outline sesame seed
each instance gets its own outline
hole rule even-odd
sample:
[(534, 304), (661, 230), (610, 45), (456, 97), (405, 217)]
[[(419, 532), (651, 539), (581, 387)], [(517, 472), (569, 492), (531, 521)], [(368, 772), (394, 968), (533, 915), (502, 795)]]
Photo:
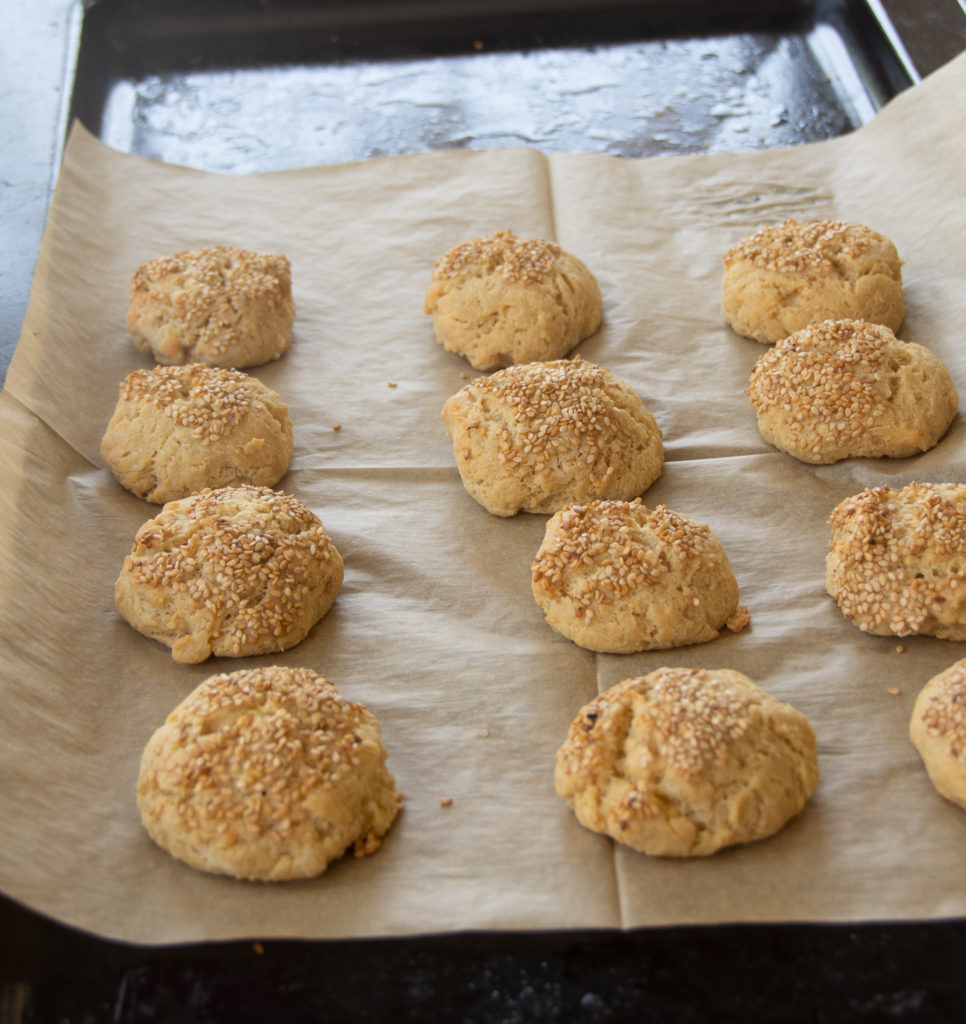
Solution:
[(944, 739), (952, 756), (962, 763), (966, 763), (966, 697), (966, 660), (957, 663), (928, 682), (923, 692), (925, 702), (921, 712), (921, 722), (930, 736)]
[(558, 513), (548, 526), (547, 535), (531, 565), (534, 586), (550, 599), (566, 596), (577, 603), (576, 616), (591, 618), (593, 604), (611, 604), (631, 591), (654, 586), (672, 572), (672, 566), (682, 567), (703, 554), (712, 535), (710, 528), (662, 505), (649, 509), (636, 501), (605, 500), (570, 506)]
[(920, 633), (966, 639), (966, 626), (955, 602), (947, 600), (950, 580), (966, 578), (966, 485), (914, 483), (900, 489), (884, 486), (870, 488), (841, 502), (831, 514), (827, 586), (845, 616), (865, 631), (878, 635), (908, 636)]
[(737, 261), (746, 261), (761, 269), (782, 272), (800, 273), (810, 270), (814, 271), (837, 272), (838, 261), (843, 255), (855, 259), (867, 253), (871, 246), (870, 237), (875, 235), (862, 226), (824, 219), (804, 223), (791, 219), (781, 224), (764, 226), (728, 250), (724, 258), (726, 268)]
[(166, 321), (177, 325), (194, 340), (193, 348), (204, 350), (209, 357), (222, 356), (244, 336), (238, 317), (254, 308), (279, 310), (291, 305), (291, 266), (286, 256), (259, 253), (228, 246), (212, 246), (157, 258), (142, 265), (131, 278), (131, 303), (138, 297), (146, 298), (162, 312)]
[(176, 426), (190, 430), (197, 440), (207, 445), (231, 433), (249, 414), (252, 407), (267, 391), (257, 379), (237, 370), (196, 364), (174, 366), (158, 366), (150, 370), (137, 370), (128, 375), (120, 386), (119, 403), (149, 402), (163, 412)]
[(498, 272), (508, 280), (535, 283), (544, 280), (562, 251), (557, 244), (539, 239), (524, 240), (514, 236), (510, 229), (486, 238), (475, 238), (452, 249), (436, 262), (433, 273), (434, 279), (454, 277), (467, 267), (476, 266), (488, 272)]
[(750, 377), (747, 394), (761, 424), (784, 450), (807, 462), (833, 462), (851, 455), (881, 456), (896, 430), (895, 402), (900, 398), (899, 375), (914, 356), (926, 363), (939, 363), (933, 354), (899, 340), (888, 327), (852, 319), (822, 321), (779, 341), (758, 359)]
[(229, 651), (240, 655), (254, 638), (280, 638), (297, 623), (305, 606), (305, 586), (330, 559), (338, 556), (318, 517), (294, 497), (270, 489), (246, 485), (207, 490), (164, 506), (157, 516), (140, 527), (123, 569), (139, 587), (171, 589), (205, 620), (208, 637), (221, 639)]
[(671, 770), (685, 777), (698, 775), (709, 766), (725, 764), (730, 757), (729, 748), (748, 731), (756, 707), (765, 697), (747, 678), (733, 672), (724, 677), (703, 669), (661, 668), (644, 677), (634, 677), (612, 687), (585, 707), (573, 724), (561, 754), (572, 772), (576, 772), (581, 764), (599, 759), (601, 740), (616, 728), (633, 729), (640, 735), (649, 734)]
[(353, 773), (360, 763), (357, 751), (362, 745), (375, 746), (385, 757), (375, 720), (364, 706), (344, 699), (326, 677), (308, 669), (273, 666), (210, 676), (175, 709), (155, 737), (170, 749), (180, 749), (184, 756), (169, 757), (139, 782), (139, 791), (173, 795), (169, 809), (188, 829), (198, 830), (202, 821), (219, 835), (224, 845), (265, 836), (281, 841), (300, 828), (317, 828), (313, 799)]
[[(465, 385), (450, 402), (467, 405), (466, 420), (492, 419), (494, 435), (499, 438), (498, 461), (542, 473), (569, 476), (573, 459), (586, 467), (599, 467), (603, 476), (611, 466), (630, 457), (632, 450), (660, 441), (660, 430), (635, 393), (608, 370), (577, 356), (572, 359), (515, 365)], [(507, 409), (494, 412), (501, 402)]]

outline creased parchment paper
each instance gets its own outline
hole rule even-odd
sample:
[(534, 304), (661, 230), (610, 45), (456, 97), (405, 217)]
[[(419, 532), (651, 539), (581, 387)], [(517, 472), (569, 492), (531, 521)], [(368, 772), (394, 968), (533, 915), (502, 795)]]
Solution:
[[(2, 721), (0, 725), (0, 889), (39, 911), (101, 935), (150, 944), (241, 937), (348, 937), (491, 929), (608, 928), (707, 922), (924, 918), (966, 914), (966, 814), (936, 796), (906, 735), (914, 697), (929, 677), (966, 655), (966, 646), (931, 639), (869, 638), (845, 620), (823, 590), (828, 513), (843, 498), (875, 483), (966, 479), (966, 436), (960, 416), (937, 449), (909, 460), (861, 460), (815, 469), (766, 447), (743, 390), (762, 347), (732, 334), (719, 317), (721, 254), (760, 223), (828, 215), (869, 224), (894, 239), (904, 259), (908, 316), (900, 336), (935, 349), (966, 396), (966, 200), (962, 197), (964, 58), (895, 99), (873, 122), (846, 138), (780, 151), (636, 161), (589, 155), (457, 151), (246, 177), (211, 175), (112, 152), (79, 126), (71, 135), (42, 247), (25, 325), (0, 402)], [(492, 518), (463, 492), (440, 416), (441, 404), (474, 373), (436, 344), (421, 304), (434, 260), (455, 243), (509, 227), (520, 235), (553, 238), (592, 267), (604, 291), (605, 326), (578, 350), (631, 382), (664, 428), (668, 466), (645, 498), (709, 523), (727, 549), (753, 620), (749, 630), (698, 647), (628, 656), (593, 656), (547, 628), (530, 594), (529, 565), (542, 537), (545, 517)], [(136, 266), (154, 256), (215, 242), (287, 254), (292, 261), (297, 314), (294, 346), (280, 361), (253, 371), (290, 403), (297, 454), (281, 485), (319, 514), (346, 561), (345, 586), (333, 609), (302, 645), (276, 657), (177, 666), (166, 648), (137, 634), (113, 612), (113, 582), (137, 527), (157, 510), (122, 490), (99, 461), (99, 442), (124, 375), (151, 362), (132, 348), (124, 328), (128, 283)], [(153, 845), (139, 825), (134, 790), (140, 752), (151, 733), (189, 689), (213, 672), (275, 662), (316, 668), (377, 714), (406, 808), (374, 857), (343, 859), (314, 881), (260, 886), (207, 875), (184, 866)], [(773, 839), (690, 863), (646, 858), (582, 829), (553, 790), (554, 754), (578, 708), (606, 686), (664, 665), (737, 668), (808, 715), (818, 736), (822, 782), (804, 813)]]

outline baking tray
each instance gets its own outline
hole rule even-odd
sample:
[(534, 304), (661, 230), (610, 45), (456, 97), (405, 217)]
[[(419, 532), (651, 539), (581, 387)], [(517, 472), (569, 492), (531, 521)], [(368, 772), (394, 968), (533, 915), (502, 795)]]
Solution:
[(543, 151), (589, 151), (629, 157), (787, 146), (841, 134), (870, 119), (883, 102), (910, 83), (911, 75), (865, 0), (718, 2), (579, 3), (574, 0), (450, 0), (442, 3), (375, 1), (362, 2), (154, 3), (106, 0), (89, 9), (83, 27), (71, 113), (109, 145), (123, 151), (213, 171), (254, 172), (458, 147), (532, 146)]
[[(841, 134), (862, 123), (917, 76), (878, 8), (861, 0), (769, 3), (583, 3), (564, 0), (425, 3), (361, 2), (104, 2), (89, 4), (80, 17), (60, 135), (75, 116), (114, 148), (202, 169), (241, 173), (444, 148), (530, 145), (543, 150), (584, 150), (634, 156), (792, 145)], [(333, 943), (245, 942), (162, 949), (133, 948), (85, 936), (0, 899), (0, 1024), (30, 1021), (392, 1020), (397, 1021), (697, 1021), (962, 1020), (961, 966), (966, 948), (966, 927), (960, 922), (863, 926), (732, 926), (643, 930), (627, 934), (498, 934)]]

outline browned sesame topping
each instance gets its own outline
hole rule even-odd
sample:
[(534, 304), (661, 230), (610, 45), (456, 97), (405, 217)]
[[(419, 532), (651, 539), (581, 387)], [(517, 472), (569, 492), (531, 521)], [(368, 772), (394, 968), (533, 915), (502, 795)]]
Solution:
[[(662, 668), (646, 676), (628, 679), (607, 691), (586, 707), (571, 729), (566, 754), (572, 771), (600, 757), (604, 734), (619, 729), (623, 735), (633, 730), (637, 736), (648, 734), (671, 770), (683, 776), (694, 776), (710, 765), (727, 763), (731, 745), (742, 737), (750, 726), (752, 709), (761, 700), (756, 690), (719, 677), (704, 669)], [(630, 712), (630, 717), (620, 713), (620, 708)]]
[[(227, 246), (213, 246), (178, 253), (148, 261), (135, 272), (131, 282), (131, 296), (143, 292), (159, 308), (164, 309), (167, 319), (197, 332), (198, 342), (212, 355), (223, 354), (242, 337), (237, 317), (256, 303), (261, 308), (282, 306), (291, 300), (291, 266), (286, 256), (258, 253)], [(224, 300), (228, 306), (219, 306)]]
[(791, 219), (781, 224), (764, 226), (728, 250), (724, 258), (726, 267), (740, 260), (752, 263), (756, 268), (781, 272), (801, 273), (810, 270), (832, 271), (836, 269), (836, 261), (843, 255), (853, 259), (865, 254), (870, 248), (870, 234), (866, 229), (840, 221), (824, 219), (804, 223)]
[(363, 742), (372, 743), (372, 715), (361, 705), (345, 700), (327, 678), (305, 668), (282, 668), (274, 666), (211, 676), (169, 716), (165, 729), (174, 730), (180, 755), (168, 758), (139, 784), (142, 790), (152, 788), (176, 797), (171, 807), (187, 828), (218, 826), (224, 844), (274, 834), (282, 839), (311, 819), (311, 798), (357, 768)]
[(868, 435), (890, 412), (894, 373), (903, 357), (904, 342), (897, 341), (891, 329), (856, 319), (820, 322), (783, 339), (759, 358), (749, 379), (748, 398), (758, 414), (774, 412), (794, 431), (797, 446), (814, 453), (847, 454), (850, 446)]
[(158, 515), (141, 526), (124, 567), (138, 583), (182, 591), (197, 612), (205, 612), (209, 620), (208, 636), (227, 638), (240, 654), (254, 637), (281, 637), (293, 626), (302, 611), (304, 581), (311, 568), (328, 560), (333, 547), (318, 517), (296, 498), (270, 489), (246, 485), (205, 491), (165, 506)]
[(578, 356), (572, 359), (514, 365), (487, 377), (477, 378), (461, 390), (485, 411), (489, 408), (491, 396), (505, 403), (508, 409), (500, 439), (498, 461), (511, 464), (532, 463), (537, 473), (562, 460), (570, 460), (577, 450), (589, 466), (597, 461), (619, 462), (625, 451), (620, 439), (622, 403), (616, 396), (623, 386), (605, 369)]
[(966, 764), (966, 660), (957, 663), (927, 683), (927, 699), (921, 713), (922, 724), (930, 736), (942, 738), (946, 742), (950, 756)]
[(468, 267), (477, 266), (488, 272), (497, 272), (510, 281), (533, 283), (541, 282), (551, 269), (562, 250), (555, 243), (538, 239), (525, 240), (515, 237), (511, 231), (507, 230), (486, 238), (475, 238), (452, 249), (437, 261), (433, 274), (434, 279), (454, 277)]
[(913, 483), (899, 490), (886, 486), (870, 488), (841, 502), (830, 516), (830, 591), (846, 616), (864, 630), (882, 635), (907, 636), (930, 630), (941, 616), (948, 592), (966, 584), (966, 487), (956, 484), (931, 484)]
[(637, 588), (653, 586), (674, 569), (684, 565), (704, 551), (711, 533), (707, 525), (692, 520), (661, 505), (649, 510), (637, 499), (633, 502), (608, 500), (570, 506), (559, 513), (531, 567), (534, 584), (550, 598), (566, 595), (579, 606), (575, 614), (589, 616), (594, 604), (610, 604)]
[(148, 401), (155, 405), (178, 426), (190, 430), (196, 440), (208, 444), (228, 434), (240, 424), (249, 412), (261, 389), (257, 381), (240, 371), (197, 364), (159, 366), (152, 369), (134, 371), (123, 381), (120, 390), (120, 402)]

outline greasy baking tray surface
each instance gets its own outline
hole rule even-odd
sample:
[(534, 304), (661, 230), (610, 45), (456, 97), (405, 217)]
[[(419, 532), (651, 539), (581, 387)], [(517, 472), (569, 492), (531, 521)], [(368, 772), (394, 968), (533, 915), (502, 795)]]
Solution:
[(123, 151), (212, 171), (253, 172), (442, 149), (529, 146), (545, 151), (588, 151), (631, 157), (786, 146), (839, 135), (863, 123), (911, 80), (864, 0), (699, 3), (694, 0), (601, 4), (568, 0), (415, 3), (368, 0), (350, 2), (168, 2), (104, 0), (85, 12), (70, 112), (109, 145)]

